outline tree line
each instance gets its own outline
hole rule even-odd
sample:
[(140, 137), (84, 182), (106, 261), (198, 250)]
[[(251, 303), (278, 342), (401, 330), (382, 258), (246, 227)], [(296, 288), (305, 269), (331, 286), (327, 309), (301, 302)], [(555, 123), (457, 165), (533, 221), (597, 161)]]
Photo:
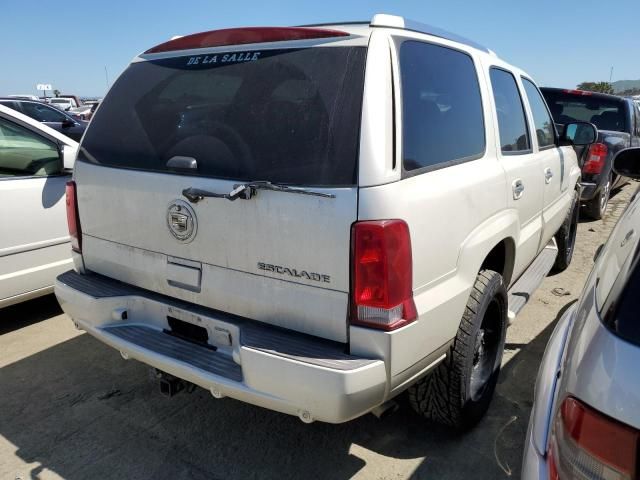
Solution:
[[(610, 94), (615, 94), (614, 89), (612, 84), (608, 82), (583, 82), (577, 85), (577, 89), (582, 90)], [(640, 95), (640, 88), (636, 87), (622, 91), (617, 93), (617, 95), (624, 96)]]

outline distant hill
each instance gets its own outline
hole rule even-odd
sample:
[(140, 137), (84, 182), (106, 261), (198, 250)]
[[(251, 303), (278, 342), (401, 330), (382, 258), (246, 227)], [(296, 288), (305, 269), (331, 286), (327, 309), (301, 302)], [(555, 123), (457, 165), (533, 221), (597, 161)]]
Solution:
[(636, 80), (621, 80), (613, 82), (612, 83), (613, 88), (615, 93), (619, 93), (627, 90), (634, 89), (640, 89), (640, 79)]

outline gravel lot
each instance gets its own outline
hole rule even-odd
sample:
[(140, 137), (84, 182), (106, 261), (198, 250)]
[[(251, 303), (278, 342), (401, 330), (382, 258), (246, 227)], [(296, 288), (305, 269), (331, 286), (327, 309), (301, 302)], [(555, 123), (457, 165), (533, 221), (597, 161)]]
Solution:
[(557, 319), (576, 299), (591, 268), (594, 251), (606, 238), (638, 185), (626, 185), (612, 198), (606, 220), (581, 222), (577, 247), (570, 270), (547, 278), (509, 330), (503, 370), (497, 392), (487, 416), (476, 429), (462, 436), (418, 420), (403, 402), (399, 411), (381, 421), (370, 415), (342, 425), (304, 424), (297, 419), (227, 399), (217, 400), (202, 390), (168, 399), (161, 396), (145, 365), (122, 360), (119, 353), (74, 329), (52, 295), (0, 311), (0, 479), (97, 479), (324, 478), (380, 478), (493, 479), (519, 477), (522, 447), (532, 401), (534, 381), (544, 348)]

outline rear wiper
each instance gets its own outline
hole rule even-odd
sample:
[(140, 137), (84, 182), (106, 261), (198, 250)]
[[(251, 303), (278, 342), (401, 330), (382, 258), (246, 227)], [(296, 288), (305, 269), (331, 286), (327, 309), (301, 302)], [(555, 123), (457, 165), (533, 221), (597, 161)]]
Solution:
[(316, 196), (327, 198), (335, 198), (334, 194), (323, 193), (309, 190), (302, 188), (277, 184), (267, 181), (255, 181), (242, 184), (234, 185), (233, 189), (228, 193), (221, 193), (211, 192), (191, 187), (183, 190), (182, 195), (186, 197), (191, 203), (196, 203), (205, 198), (222, 198), (234, 201), (239, 198), (246, 200), (253, 198), (257, 193), (258, 190), (267, 190)]

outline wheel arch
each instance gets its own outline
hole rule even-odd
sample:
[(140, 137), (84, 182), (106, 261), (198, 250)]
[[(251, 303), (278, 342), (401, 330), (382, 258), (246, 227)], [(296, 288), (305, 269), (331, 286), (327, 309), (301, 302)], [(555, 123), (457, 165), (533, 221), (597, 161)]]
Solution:
[(500, 241), (489, 251), (479, 269), (479, 271), (485, 269), (489, 269), (500, 273), (503, 278), (505, 285), (509, 285), (512, 278), (515, 261), (515, 241), (510, 236)]
[(458, 262), (458, 272), (464, 279), (466, 285), (472, 286), (479, 271), (485, 268), (493, 270), (501, 274), (504, 280), (505, 286), (509, 285), (513, 277), (516, 253), (517, 238), (519, 237), (519, 222), (518, 213), (514, 210), (509, 209), (487, 219), (472, 232), (462, 246)]

